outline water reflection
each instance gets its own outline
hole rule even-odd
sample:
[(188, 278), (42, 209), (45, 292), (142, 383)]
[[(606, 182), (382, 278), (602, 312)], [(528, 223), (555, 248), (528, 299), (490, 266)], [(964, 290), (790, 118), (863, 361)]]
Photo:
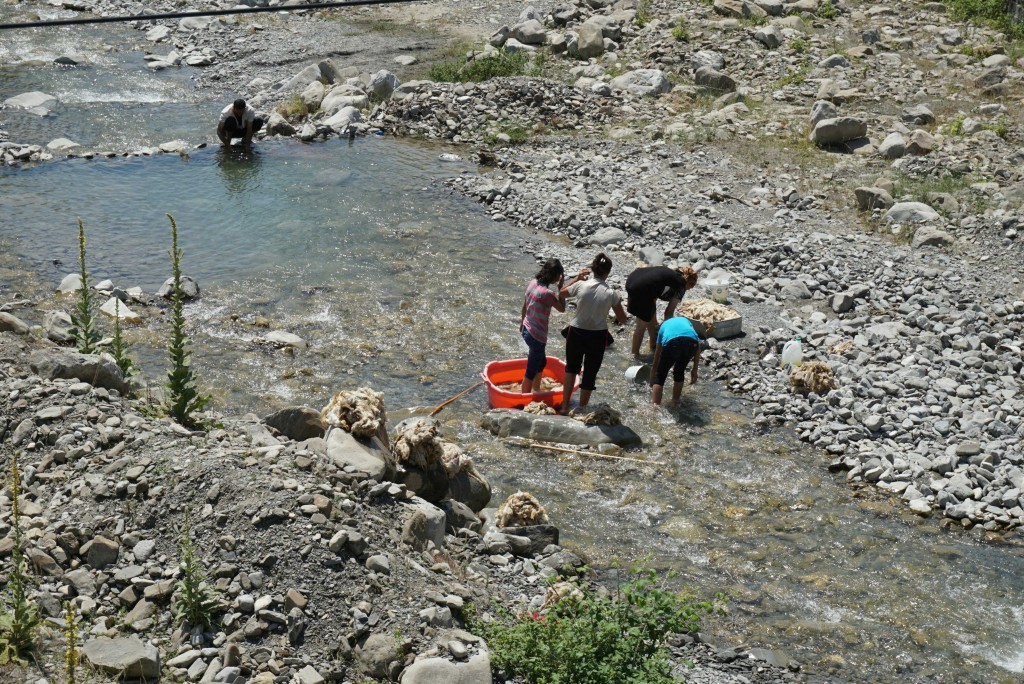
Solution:
[(229, 193), (233, 195), (243, 195), (254, 191), (259, 186), (260, 178), (260, 170), (263, 155), (255, 144), (247, 149), (233, 144), (232, 146), (220, 146), (215, 153), (216, 165), (220, 176)]

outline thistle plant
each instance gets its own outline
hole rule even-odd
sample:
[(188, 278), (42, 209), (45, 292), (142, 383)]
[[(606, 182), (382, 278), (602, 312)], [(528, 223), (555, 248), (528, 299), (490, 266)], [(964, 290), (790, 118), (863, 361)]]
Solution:
[(77, 667), (79, 660), (79, 653), (77, 648), (78, 636), (77, 612), (76, 607), (73, 601), (65, 601), (64, 605), (65, 609), (65, 627), (64, 631), (65, 641), (65, 662), (66, 684), (76, 684)]
[(11, 571), (7, 580), (7, 597), (0, 616), (0, 666), (15, 662), (23, 662), (25, 656), (32, 652), (35, 646), (35, 633), (42, 622), (36, 605), (29, 600), (29, 580), (25, 562), (22, 536), (20, 528), (20, 470), (18, 464), (18, 453), (12, 456), (10, 475), (10, 489), (12, 504), (12, 521), (14, 540)]
[(131, 359), (128, 355), (129, 347), (127, 341), (123, 338), (120, 319), (120, 300), (115, 298), (115, 313), (113, 323), (114, 331), (110, 351), (116, 363), (126, 378), (137, 373), (137, 368)]
[(211, 398), (207, 395), (202, 395), (198, 392), (190, 362), (189, 341), (185, 326), (183, 307), (182, 277), (180, 264), (184, 253), (178, 247), (176, 222), (172, 215), (167, 214), (171, 224), (172, 246), (170, 253), (172, 264), (173, 287), (172, 291), (171, 324), (169, 348), (170, 366), (168, 373), (166, 408), (170, 416), (183, 425), (189, 426), (194, 425), (193, 414), (201, 410)]
[(208, 586), (206, 571), (201, 561), (197, 556), (191, 539), (189, 514), (186, 508), (183, 523), (182, 537), (179, 545), (181, 577), (177, 584), (177, 591), (174, 597), (173, 606), (176, 617), (187, 626), (207, 628), (211, 626), (220, 607), (220, 601), (217, 592)]
[(88, 273), (85, 262), (86, 248), (86, 241), (83, 222), (79, 217), (78, 222), (79, 262), (80, 272), (80, 286), (77, 292), (78, 299), (71, 315), (72, 325), (70, 332), (80, 353), (87, 354), (95, 353), (101, 337), (96, 327), (95, 305), (90, 286)]

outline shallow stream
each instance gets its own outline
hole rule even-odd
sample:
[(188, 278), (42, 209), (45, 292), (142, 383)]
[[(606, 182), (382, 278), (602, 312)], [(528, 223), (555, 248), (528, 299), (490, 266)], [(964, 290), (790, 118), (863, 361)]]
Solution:
[[(6, 301), (15, 291), (43, 300), (63, 275), (76, 270), (76, 216), (86, 223), (91, 276), (153, 292), (170, 273), (168, 211), (178, 220), (185, 272), (200, 282), (204, 296), (188, 309), (196, 368), (217, 409), (229, 414), (260, 413), (292, 402), (322, 407), (334, 391), (367, 383), (386, 393), (389, 408), (436, 404), (475, 382), (486, 361), (520, 355), (516, 330), (522, 290), (536, 267), (524, 246), (544, 246), (543, 238), (490, 220), (476, 205), (446, 192), (439, 179), (477, 170), (466, 163), (439, 161), (446, 149), (379, 138), (320, 144), (264, 143), (249, 156), (213, 149), (150, 158), (74, 160), (0, 172), (1, 293)], [(507, 447), (476, 427), (487, 400), (479, 389), (442, 413), (447, 429), (472, 453), (502, 497), (523, 488), (542, 499), (568, 543), (599, 564), (651, 554), (654, 566), (679, 571), (679, 580), (705, 595), (720, 590), (730, 595), (729, 616), (710, 621), (707, 635), (717, 643), (762, 645), (791, 654), (822, 681), (1019, 683), (1024, 669), (1024, 557), (1016, 546), (980, 543), (880, 500), (874, 491), (861, 496), (825, 470), (826, 456), (803, 448), (787, 428), (766, 434), (751, 425), (749, 407), (707, 382), (687, 391), (677, 411), (651, 410), (644, 394), (626, 382), (622, 339), (607, 359), (594, 400), (614, 403), (649, 446), (636, 455), (665, 463), (652, 467), (554, 456)], [(68, 138), (119, 130), (137, 141), (130, 107), (105, 102), (60, 113)], [(146, 308), (149, 324), (128, 331), (144, 373), (158, 385), (163, 369), (161, 316)], [(146, 112), (175, 122), (174, 107), (216, 112), (217, 102), (170, 103), (189, 91), (185, 73), (152, 76), (168, 107), (145, 107)], [(35, 88), (54, 90), (63, 73), (42, 77), (23, 67), (0, 67), (0, 98)], [(257, 342), (272, 328), (299, 334), (311, 348), (292, 355)], [(198, 115), (189, 114), (182, 133), (159, 131), (159, 139), (202, 138)], [(105, 79), (138, 56), (127, 55), (92, 68)], [(83, 99), (88, 84), (79, 80), (64, 94), (65, 103)]]

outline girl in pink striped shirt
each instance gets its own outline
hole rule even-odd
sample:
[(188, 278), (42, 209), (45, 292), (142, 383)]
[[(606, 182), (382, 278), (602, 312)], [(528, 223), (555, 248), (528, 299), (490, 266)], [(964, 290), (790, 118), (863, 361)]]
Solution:
[[(539, 391), (543, 369), (546, 365), (546, 344), (548, 333), (548, 322), (551, 309), (554, 308), (560, 312), (565, 312), (565, 295), (560, 293), (564, 283), (564, 270), (559, 260), (552, 258), (545, 261), (534, 279), (527, 288), (522, 309), (520, 329), (523, 338), (529, 349), (527, 365), (521, 389), (523, 394)], [(586, 276), (581, 273), (572, 282), (576, 282)], [(554, 290), (550, 289), (553, 284)]]

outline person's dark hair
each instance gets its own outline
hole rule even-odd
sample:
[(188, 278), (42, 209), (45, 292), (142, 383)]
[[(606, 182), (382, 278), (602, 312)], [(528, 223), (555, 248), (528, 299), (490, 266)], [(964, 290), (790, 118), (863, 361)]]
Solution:
[(591, 265), (591, 270), (596, 277), (604, 279), (609, 275), (612, 267), (612, 260), (603, 253), (598, 253), (594, 258)]
[(539, 284), (548, 285), (557, 282), (560, 277), (564, 274), (564, 270), (559, 260), (555, 258), (551, 258), (544, 261), (540, 269), (535, 278)]
[(245, 110), (246, 106), (246, 102), (243, 98), (239, 98), (233, 101), (233, 108), (240, 110)]

